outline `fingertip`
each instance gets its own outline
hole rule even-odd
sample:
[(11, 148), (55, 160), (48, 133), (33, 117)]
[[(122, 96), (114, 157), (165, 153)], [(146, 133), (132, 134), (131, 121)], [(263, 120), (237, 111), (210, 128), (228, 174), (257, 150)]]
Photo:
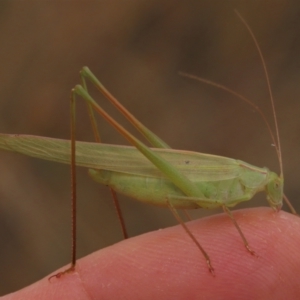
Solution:
[(21, 291), (13, 297), (4, 299), (41, 299), (41, 295), (46, 299), (58, 299), (63, 295), (63, 299), (133, 299), (137, 298), (141, 299), (198, 299), (200, 294), (202, 298), (255, 299), (267, 299), (272, 293), (272, 299), (282, 299), (286, 297), (296, 299), (300, 297), (300, 288), (296, 278), (300, 271), (300, 259), (298, 250), (300, 246), (300, 218), (284, 212), (275, 213), (270, 208), (256, 208), (236, 211), (233, 214), (250, 245), (258, 256), (253, 256), (246, 249), (236, 229), (228, 216), (222, 214), (194, 221), (187, 223), (188, 227), (210, 256), (215, 275), (211, 274), (203, 256), (190, 238), (180, 226), (176, 226), (141, 235), (124, 241), (96, 252), (78, 261), (75, 272), (70, 274), (66, 274), (50, 283), (45, 279)]

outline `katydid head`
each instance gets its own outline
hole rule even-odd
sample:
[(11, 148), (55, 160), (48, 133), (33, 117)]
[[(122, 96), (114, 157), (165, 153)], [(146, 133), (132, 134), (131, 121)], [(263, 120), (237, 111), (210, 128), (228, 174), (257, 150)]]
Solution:
[(269, 204), (274, 210), (279, 211), (281, 208), (283, 204), (283, 189), (284, 181), (282, 176), (278, 176), (276, 173), (270, 172), (270, 176), (268, 184), (266, 186), (267, 200)]

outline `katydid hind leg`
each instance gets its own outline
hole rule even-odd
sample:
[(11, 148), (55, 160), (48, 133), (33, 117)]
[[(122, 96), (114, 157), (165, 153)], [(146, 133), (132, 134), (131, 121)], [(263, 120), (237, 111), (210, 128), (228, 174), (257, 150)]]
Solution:
[(84, 83), (84, 87), (86, 87), (85, 80), (86, 79), (93, 83), (96, 88), (103, 94), (105, 98), (109, 100), (122, 114), (150, 143), (153, 147), (160, 148), (170, 148), (166, 143), (144, 125), (134, 116), (115, 98), (101, 83), (88, 67), (83, 67), (80, 73), (81, 78)]
[[(87, 92), (86, 79), (87, 79), (94, 84), (97, 89), (103, 94), (105, 98), (109, 100), (121, 113), (149, 142), (153, 147), (157, 148), (172, 149), (169, 145), (162, 140), (155, 134), (143, 124), (134, 116), (114, 97), (103, 85), (92, 72), (88, 67), (83, 67), (80, 73), (82, 84)], [(92, 110), (90, 103), (89, 105), (88, 103), (89, 113), (91, 116), (92, 114), (91, 121), (93, 124), (95, 119), (93, 116), (94, 114), (89, 111)], [(187, 211), (184, 210), (183, 212), (190, 221), (191, 218)], [(93, 129), (95, 126), (97, 129), (97, 126), (93, 125)]]

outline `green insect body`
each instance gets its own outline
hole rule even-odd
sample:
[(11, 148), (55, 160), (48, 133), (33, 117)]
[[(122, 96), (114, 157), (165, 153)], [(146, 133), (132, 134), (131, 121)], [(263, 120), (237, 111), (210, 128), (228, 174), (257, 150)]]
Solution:
[[(203, 198), (193, 197), (188, 197), (168, 179), (163, 174), (159, 174), (152, 176), (140, 175), (119, 171), (98, 170), (92, 169), (89, 170), (89, 175), (96, 181), (111, 187), (115, 191), (143, 202), (163, 206), (167, 206), (166, 200), (170, 201), (174, 208), (183, 209), (193, 209), (200, 208), (213, 209), (225, 205), (228, 207), (232, 207), (239, 203), (252, 199), (255, 194), (265, 190), (270, 206), (276, 210), (280, 209), (282, 205), (282, 182), (276, 174), (266, 169), (262, 169), (251, 166), (241, 161), (224, 158), (225, 165), (213, 166), (207, 162), (203, 165), (199, 167), (199, 172), (195, 166), (188, 167), (183, 171), (187, 176), (203, 194)], [(197, 153), (203, 160), (208, 155)], [(193, 160), (190, 164), (193, 165)]]
[[(53, 275), (57, 277), (74, 270), (76, 262), (76, 210), (76, 174), (75, 165), (89, 168), (89, 174), (94, 180), (111, 188), (113, 197), (116, 204), (115, 191), (146, 203), (168, 207), (204, 256), (210, 272), (214, 275), (214, 270), (209, 256), (179, 216), (176, 209), (216, 208), (221, 206), (228, 215), (237, 229), (247, 249), (251, 254), (256, 254), (250, 247), (241, 229), (228, 208), (249, 200), (258, 192), (265, 192), (269, 205), (276, 211), (280, 210), (284, 199), (294, 214), (297, 213), (283, 193), (283, 171), (280, 144), (276, 114), (268, 76), (264, 60), (257, 42), (250, 28), (241, 16), (237, 14), (247, 28), (255, 43), (263, 65), (270, 96), (276, 132), (276, 139), (273, 134), (270, 126), (261, 110), (249, 100), (232, 90), (219, 84), (192, 75), (180, 74), (224, 90), (238, 97), (252, 106), (262, 117), (269, 131), (277, 153), (280, 169), (280, 176), (264, 168), (260, 168), (239, 160), (213, 155), (180, 150), (173, 150), (140, 122), (108, 92), (91, 71), (85, 66), (80, 73), (82, 84), (75, 87), (71, 94), (71, 141), (54, 139), (42, 137), (0, 134), (0, 149), (22, 153), (31, 156), (57, 162), (71, 164), (72, 182), (72, 216), (73, 220), (72, 243), (72, 259), (71, 266), (63, 272)], [(153, 148), (149, 148), (125, 129), (114, 119), (100, 107), (87, 91), (86, 79), (92, 83), (140, 132), (149, 142)], [(92, 126), (97, 143), (75, 142), (75, 105), (78, 96), (87, 103)], [(94, 111), (101, 116), (125, 138), (133, 146), (119, 146), (100, 143), (100, 137), (94, 115)], [(122, 216), (117, 207), (124, 234), (125, 228)]]
[[(283, 194), (283, 181), (279, 176), (265, 168), (259, 168), (239, 160), (213, 155), (180, 150), (152, 148), (153, 153), (161, 157), (183, 174), (195, 185), (203, 197), (188, 196), (177, 187), (162, 171), (157, 168), (143, 155), (134, 147), (82, 142), (76, 142), (76, 165), (90, 168), (89, 175), (96, 181), (112, 188), (117, 192), (146, 203), (162, 206), (167, 206), (167, 199), (175, 208), (186, 209), (206, 208), (210, 209), (222, 206), (232, 207), (241, 202), (250, 200), (257, 192), (265, 191), (270, 206), (276, 210), (281, 209)], [(69, 141), (41, 137), (8, 135), (0, 134), (0, 149), (4, 149), (19, 152), (27, 155), (63, 163), (70, 163), (70, 145)]]

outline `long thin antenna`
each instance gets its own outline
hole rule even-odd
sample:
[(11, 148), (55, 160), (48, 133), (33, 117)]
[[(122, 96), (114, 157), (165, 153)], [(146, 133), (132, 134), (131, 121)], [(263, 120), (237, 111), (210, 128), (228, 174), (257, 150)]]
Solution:
[(268, 73), (266, 66), (265, 60), (263, 56), (257, 40), (254, 34), (244, 18), (241, 16), (237, 10), (235, 10), (235, 12), (246, 28), (251, 36), (254, 42), (256, 48), (260, 57), (265, 75), (266, 80), (272, 108), (274, 123), (276, 132), (277, 142), (275, 146), (277, 150), (277, 154), (279, 162), (280, 170), (280, 176), (283, 177), (283, 167), (281, 151), (281, 146), (279, 133), (277, 117), (273, 96)]
[[(275, 146), (276, 151), (278, 152), (278, 148), (276, 147), (277, 143), (277, 142), (274, 135), (270, 125), (266, 117), (260, 108), (253, 102), (242, 95), (231, 89), (225, 86), (215, 82), (193, 75), (183, 72), (178, 72), (179, 75), (188, 78), (199, 81), (217, 88), (229, 93), (245, 102), (253, 108), (253, 109), (259, 113), (267, 128), (271, 137), (272, 142)], [(279, 156), (279, 153), (276, 154)]]

